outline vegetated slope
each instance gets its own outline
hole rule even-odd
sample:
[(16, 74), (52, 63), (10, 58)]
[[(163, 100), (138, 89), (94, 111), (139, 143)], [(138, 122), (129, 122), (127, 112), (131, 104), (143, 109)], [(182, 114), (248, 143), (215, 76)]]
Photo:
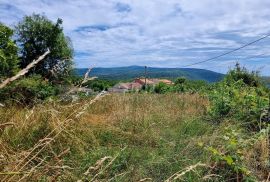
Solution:
[[(224, 76), (223, 74), (203, 69), (187, 68), (160, 68), (148, 67), (147, 70), (147, 76), (151, 78), (165, 78), (174, 79), (178, 77), (184, 76), (188, 79), (195, 80), (204, 80), (208, 82), (216, 82), (221, 80)], [(105, 68), (93, 68), (93, 69), (90, 74), (91, 74), (100, 78), (101, 79), (123, 80), (127, 80), (136, 78), (144, 76), (144, 72), (145, 70), (143, 66), (131, 66), (127, 67), (123, 67)], [(82, 76), (87, 70), (87, 68), (78, 68), (74, 70), (77, 74)]]

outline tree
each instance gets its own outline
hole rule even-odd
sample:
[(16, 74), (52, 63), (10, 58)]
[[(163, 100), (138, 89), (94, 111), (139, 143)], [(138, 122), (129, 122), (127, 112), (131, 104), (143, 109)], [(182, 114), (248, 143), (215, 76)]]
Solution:
[(249, 71), (244, 67), (240, 67), (240, 64), (238, 63), (236, 63), (235, 68), (229, 71), (225, 78), (226, 81), (228, 82), (233, 81), (237, 81), (242, 80), (246, 85), (254, 87), (259, 87), (261, 85), (261, 81), (259, 76), (259, 72), (257, 71)]
[(175, 84), (182, 84), (186, 82), (186, 78), (184, 77), (180, 77), (175, 80)]
[(163, 82), (159, 82), (154, 88), (154, 92), (157, 93), (161, 94), (162, 93), (167, 93), (165, 92), (169, 91), (170, 87), (164, 83)]
[(29, 64), (32, 60), (36, 59), (41, 55), (48, 49), (52, 52), (38, 65), (33, 69), (32, 68), (32, 73), (39, 74), (46, 78), (50, 80), (59, 80), (64, 78), (71, 73), (72, 67), (73, 50), (71, 42), (69, 38), (64, 35), (62, 25), (62, 20), (58, 19), (56, 23), (54, 23), (42, 15), (36, 14), (31, 15), (33, 16), (25, 16), (23, 20), (16, 26), (17, 41), (19, 45), (21, 57), (20, 58), (20, 67), (23, 68)]
[(0, 24), (0, 78), (3, 77), (9, 77), (15, 74), (18, 70), (18, 64), (17, 47), (13, 40), (12, 41), (11, 37), (13, 34), (13, 30), (1, 23)]

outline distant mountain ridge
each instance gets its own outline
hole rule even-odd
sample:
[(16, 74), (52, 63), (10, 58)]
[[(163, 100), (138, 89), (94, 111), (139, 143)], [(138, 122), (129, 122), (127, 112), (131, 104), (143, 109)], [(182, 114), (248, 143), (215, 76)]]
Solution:
[[(219, 73), (212, 71), (204, 69), (188, 68), (165, 68), (147, 67), (147, 77), (152, 78), (163, 78), (174, 79), (178, 77), (186, 77), (187, 79), (196, 80), (203, 80), (209, 82), (216, 82), (221, 80), (224, 76), (224, 74)], [(95, 76), (96, 76), (101, 79), (116, 80), (128, 80), (144, 76), (144, 70), (145, 70), (144, 66), (129, 66), (127, 67), (122, 67), (100, 68), (102, 67), (93, 68), (91, 72), (90, 71), (90, 75)], [(76, 67), (75, 72), (77, 75), (82, 76), (86, 73), (87, 69), (88, 68), (77, 68)]]

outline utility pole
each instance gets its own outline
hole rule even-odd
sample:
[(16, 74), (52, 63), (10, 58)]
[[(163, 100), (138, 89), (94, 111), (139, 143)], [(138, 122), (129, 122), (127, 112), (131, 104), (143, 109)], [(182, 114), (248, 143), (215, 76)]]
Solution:
[(147, 78), (147, 66), (145, 66), (145, 89), (146, 87), (146, 86), (147, 82), (146, 84)]

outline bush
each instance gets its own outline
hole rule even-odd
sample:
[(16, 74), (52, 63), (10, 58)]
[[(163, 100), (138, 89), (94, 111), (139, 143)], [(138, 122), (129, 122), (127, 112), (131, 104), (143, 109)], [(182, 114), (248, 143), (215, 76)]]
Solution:
[(220, 118), (226, 116), (230, 116), (244, 123), (251, 128), (258, 127), (258, 123), (260, 119), (261, 114), (264, 109), (268, 108), (268, 91), (263, 87), (251, 87), (245, 84), (242, 79), (229, 84), (231, 85), (226, 84), (226, 80), (215, 85), (213, 89), (207, 94), (211, 103), (209, 110), (209, 115), (215, 119)]
[(235, 68), (233, 70), (229, 71), (225, 79), (227, 83), (228, 84), (232, 83), (236, 81), (242, 80), (246, 85), (253, 87), (258, 87), (262, 85), (262, 84), (261, 80), (259, 76), (259, 72), (255, 71), (253, 71), (249, 72), (245, 67), (240, 67), (239, 63), (236, 63)]
[(178, 93), (186, 93), (186, 92), (190, 93), (201, 92), (206, 90), (209, 86), (209, 84), (204, 81), (198, 80), (188, 80), (182, 77), (177, 79), (176, 80), (174, 85), (167, 85), (164, 83), (159, 83), (159, 84), (155, 86), (154, 91), (156, 93), (165, 93), (169, 92)]
[(207, 83), (207, 82), (200, 80), (189, 80), (183, 85), (185, 86), (185, 90), (183, 91), (192, 93), (199, 92), (203, 92), (207, 91), (210, 85), (210, 84)]
[(116, 83), (115, 81), (111, 81), (107, 80), (95, 79), (97, 80), (93, 80), (86, 83), (85, 86), (87, 86), (87, 87), (99, 92), (104, 90), (108, 90), (108, 88), (112, 86)]
[[(238, 181), (258, 181), (254, 175), (251, 170), (255, 170), (249, 167), (249, 165), (247, 161), (249, 156), (245, 154), (247, 150), (251, 150), (253, 145), (256, 140), (258, 140), (258, 136), (252, 136), (248, 140), (244, 133), (241, 129), (237, 129), (234, 125), (233, 127), (226, 127), (221, 135), (219, 139), (220, 144), (217, 146), (204, 146), (204, 148), (209, 153), (211, 157), (215, 162), (216, 167), (213, 170), (214, 173), (220, 175), (224, 180), (229, 179), (238, 179)], [(200, 142), (199, 145), (203, 146)], [(264, 136), (261, 133), (260, 136)], [(224, 181), (221, 178), (220, 181)]]
[(241, 68), (237, 63), (235, 69), (231, 70), (227, 75), (223, 81), (215, 84), (207, 94), (211, 102), (209, 110), (210, 116), (216, 118), (220, 118), (226, 116), (231, 116), (245, 124), (253, 129), (258, 127), (262, 111), (269, 107), (269, 90), (264, 86), (260, 80), (258, 72), (249, 72), (245, 67)]
[(57, 95), (59, 93), (59, 89), (58, 88), (47, 81), (42, 79), (43, 78), (39, 75), (32, 75), (32, 76), (25, 78), (22, 79), (15, 82), (9, 86), (0, 91), (0, 98), (2, 102), (6, 102), (10, 100), (11, 100), (24, 104), (30, 104), (30, 105), (34, 104), (34, 102), (47, 99), (49, 97)]
[(161, 94), (164, 93), (171, 91), (171, 87), (162, 82), (158, 83), (154, 88), (154, 92), (157, 93)]
[(176, 85), (185, 83), (186, 82), (186, 78), (184, 77), (179, 77), (181, 78), (177, 78), (175, 81), (175, 83)]

